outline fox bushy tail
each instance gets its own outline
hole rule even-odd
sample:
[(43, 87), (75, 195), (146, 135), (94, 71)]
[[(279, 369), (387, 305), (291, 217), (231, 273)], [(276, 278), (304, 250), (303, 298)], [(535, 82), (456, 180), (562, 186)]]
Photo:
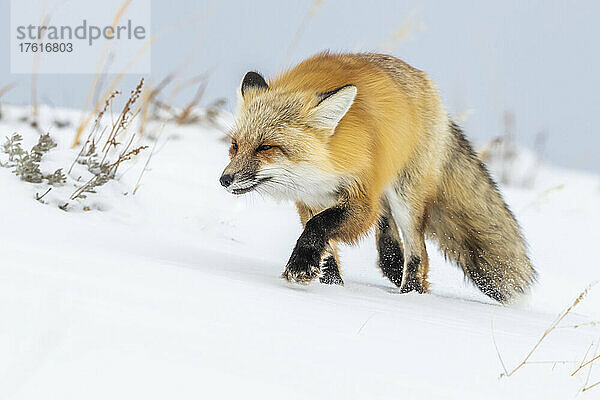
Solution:
[(446, 258), (455, 262), (461, 267), (466, 275), (483, 293), (500, 302), (507, 303), (517, 295), (524, 293), (536, 279), (536, 273), (528, 258), (526, 245), (514, 216), (506, 205), (482, 162), (478, 159), (459, 127), (455, 123), (450, 123), (451, 139), (450, 151), (436, 200), (431, 209), (427, 225), (427, 230), (430, 237), (438, 242)]

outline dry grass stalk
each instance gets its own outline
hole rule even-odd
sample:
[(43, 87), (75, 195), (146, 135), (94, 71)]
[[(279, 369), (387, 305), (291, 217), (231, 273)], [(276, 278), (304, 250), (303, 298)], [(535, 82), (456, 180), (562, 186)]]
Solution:
[(114, 179), (117, 169), (121, 163), (130, 160), (135, 156), (139, 154), (140, 151), (145, 149), (149, 146), (141, 146), (119, 156), (117, 160), (110, 164), (104, 169), (93, 177), (85, 184), (76, 190), (70, 197), (71, 201), (80, 198), (84, 198), (83, 193), (95, 193), (95, 188), (104, 184), (110, 179)]
[(17, 85), (14, 82), (9, 84), (4, 86), (5, 87), (0, 88), (0, 98)]
[(193, 108), (198, 104), (202, 97), (206, 88), (206, 82), (202, 82), (199, 86), (197, 90), (195, 95), (188, 104), (184, 107), (176, 121), (179, 125), (184, 124), (190, 119)]
[(596, 360), (600, 358), (600, 354), (590, 360), (580, 365), (571, 375), (572, 376), (573, 376), (583, 368), (586, 366), (591, 364)]
[(570, 325), (558, 326), (557, 325), (556, 329), (575, 329), (586, 326), (596, 326), (600, 323), (597, 321), (590, 321), (582, 323)]
[(300, 24), (284, 56), (282, 64), (285, 68), (289, 62), (291, 56), (295, 50), (308, 25), (310, 21), (316, 14), (318, 10), (324, 2), (324, 0), (315, 0), (312, 5), (308, 12), (303, 19)]
[(134, 195), (135, 195), (140, 186), (141, 180), (144, 173), (146, 171), (150, 161), (155, 151), (158, 142), (164, 130), (164, 123), (163, 123), (159, 132), (159, 133), (154, 142), (152, 148), (148, 157), (142, 169), (134, 187), (133, 194)]
[[(115, 178), (117, 170), (122, 163), (131, 159), (149, 146), (140, 146), (131, 150), (130, 149), (138, 133), (133, 130), (124, 144), (119, 141), (119, 137), (126, 133), (130, 124), (140, 112), (140, 108), (134, 109), (141, 95), (144, 82), (143, 77), (137, 86), (131, 92), (121, 111), (115, 119), (113, 119), (112, 107), (114, 98), (120, 93), (115, 91), (104, 101), (104, 105), (97, 115), (89, 135), (71, 167), (70, 172), (76, 162), (87, 165), (88, 169), (94, 176), (83, 185), (75, 190), (69, 199), (85, 198), (87, 193), (95, 193), (96, 188)], [(103, 117), (108, 113), (110, 117), (110, 130), (105, 127), (101, 129)], [(116, 160), (111, 162), (107, 160), (111, 151), (118, 151), (119, 153)], [(108, 129), (108, 135), (101, 146), (97, 146)], [(101, 150), (101, 160), (97, 152), (97, 150)]]
[(116, 140), (120, 132), (126, 129), (131, 119), (135, 118), (135, 114), (131, 110), (139, 98), (143, 87), (144, 78), (142, 78), (134, 90), (131, 91), (131, 94), (113, 126), (106, 142), (102, 150), (104, 153), (111, 145), (115, 147), (119, 144)]
[[(102, 75), (102, 71), (105, 65), (105, 60), (107, 56), (109, 47), (111, 43), (110, 41), (106, 41), (91, 84), (82, 110), (84, 114), (87, 110), (93, 97), (99, 86), (99, 80)], [(125, 0), (117, 12), (110, 27), (113, 31), (124, 13), (133, 0)], [(75, 147), (79, 142), (79, 137), (87, 125), (88, 124), (82, 125), (86, 119), (83, 113), (78, 125), (74, 146)], [(111, 90), (107, 90), (103, 98), (106, 98), (108, 94), (114, 91), (116, 85), (111, 86)], [(96, 114), (98, 110), (94, 108), (92, 115)], [(101, 99), (96, 104), (101, 104)], [(88, 118), (86, 122), (89, 122)]]
[[(40, 62), (40, 59), (42, 52), (36, 52), (34, 58), (34, 63), (31, 78), (31, 100), (32, 112), (31, 119), (30, 123), (33, 128), (38, 128), (38, 120), (39, 108), (37, 100), (37, 88), (38, 74)], [(46, 14), (44, 9), (42, 9), (41, 23), (40, 26), (48, 26), (51, 18), (52, 14), (51, 12)], [(45, 31), (43, 31), (37, 41), (38, 46), (41, 46), (45, 33)]]
[[(200, 26), (193, 43), (188, 52), (184, 60), (172, 75), (178, 80), (181, 77), (185, 76), (186, 72), (192, 63), (203, 39), (206, 28), (210, 25), (209, 23), (213, 18), (214, 14), (217, 10), (221, 0), (213, 0), (207, 9), (207, 10), (201, 12), (200, 17), (203, 19), (197, 23), (196, 26)], [(175, 86), (170, 94), (170, 99), (169, 103), (171, 103), (173, 98), (175, 97), (180, 87), (190, 86), (184, 82), (184, 83)]]
[[(96, 149), (96, 143), (100, 141), (102, 137), (106, 130), (106, 128), (100, 131), (101, 121), (106, 112), (111, 105), (115, 98), (120, 92), (115, 90), (105, 101), (104, 106), (98, 114), (95, 120), (91, 130), (87, 137), (85, 142), (81, 148), (78, 154), (74, 160), (68, 171), (70, 173), (76, 163), (80, 158), (86, 151), (88, 156), (94, 153)], [(97, 132), (101, 132), (99, 136)]]
[[(113, 79), (104, 94), (95, 104), (91, 112), (86, 114), (91, 96), (95, 90), (98, 80), (96, 76), (91, 86), (85, 106), (82, 110), (84, 112), (76, 130), (75, 136), (71, 147), (75, 147), (80, 144), (81, 136), (91, 120), (92, 116), (97, 114), (103, 102), (102, 100), (115, 90), (117, 86), (131, 66), (139, 59), (144, 52), (148, 50), (155, 41), (162, 35), (173, 29), (182, 27), (196, 22), (197, 17), (195, 16), (184, 21), (174, 24), (165, 28), (159, 32), (152, 35), (132, 57), (129, 62)], [(126, 0), (122, 9), (132, 1)], [(119, 18), (115, 17), (113, 30)], [(99, 75), (100, 68), (103, 62), (101, 62), (97, 71), (97, 75)], [(117, 13), (120, 19), (121, 14)]]
[(35, 199), (38, 201), (42, 202), (43, 197), (45, 197), (52, 189), (52, 187), (50, 187), (41, 195), (38, 194), (40, 193), (35, 193)]
[(209, 71), (201, 74), (194, 76), (180, 83), (173, 88), (170, 94), (170, 100), (171, 100), (184, 89), (191, 87), (199, 83), (201, 83), (207, 80), (209, 76)]
[[(3, 86), (5, 87), (0, 88), (0, 99), (3, 98), (1, 97), (16, 86), (16, 84), (14, 83), (10, 83), (10, 84)], [(2, 119), (2, 114), (1, 107), (0, 108), (0, 119)], [(1, 106), (1, 102), (0, 105)]]
[[(588, 372), (586, 376), (586, 379), (583, 386), (582, 391), (582, 392), (586, 390), (586, 388), (591, 388), (592, 387), (596, 385), (594, 384), (589, 387), (588, 387), (588, 383), (590, 378), (593, 366), (593, 364), (590, 364), (590, 367), (588, 368)], [(594, 351), (594, 355), (598, 354), (598, 350), (600, 346), (600, 336), (597, 340), (596, 347)]]
[[(159, 34), (155, 34), (149, 38), (133, 57), (127, 65), (123, 69), (113, 80), (109, 88), (107, 89), (103, 98), (105, 98), (116, 89), (117, 86), (124, 76), (126, 72), (153, 43), (157, 38)], [(82, 134), (91, 120), (92, 116), (97, 114), (102, 104), (100, 99), (95, 105), (92, 112), (83, 117), (78, 126), (76, 132), (72, 146), (73, 147), (77, 146), (80, 142)], [(87, 107), (83, 110), (87, 109)]]
[(548, 327), (540, 338), (532, 348), (521, 362), (508, 373), (500, 354), (496, 346), (497, 353), (501, 363), (504, 369), (504, 373), (501, 374), (501, 377), (504, 376), (508, 377), (512, 375), (517, 371), (528, 363), (530, 358), (540, 345), (543, 341), (551, 332), (555, 330), (560, 322), (582, 301), (591, 289), (597, 282), (593, 282), (593, 283), (587, 286), (574, 301), (569, 307), (559, 314), (552, 324)]
[[(203, 97), (207, 84), (208, 74), (202, 74), (188, 80), (183, 83), (189, 85), (194, 84), (200, 81), (199, 85), (193, 98), (181, 109), (171, 106), (167, 103), (163, 102), (156, 98), (156, 95), (152, 95), (151, 102), (152, 100), (153, 112), (151, 118), (163, 122), (167, 120), (171, 120), (180, 125), (197, 123), (205, 120), (214, 124), (219, 113), (219, 109), (224, 105), (225, 99), (218, 99), (209, 105), (206, 109), (204, 115), (197, 115), (194, 111)], [(184, 86), (180, 86), (171, 93), (177, 94)]]
[(583, 388), (582, 391), (583, 392), (585, 392), (599, 385), (600, 385), (600, 381), (597, 382), (589, 386)]
[(492, 157), (492, 154), (501, 146), (502, 142), (503, 139), (501, 137), (497, 137), (492, 140), (485, 145), (480, 151), (479, 149), (478, 155), (481, 160), (486, 163), (488, 163)]
[(159, 84), (150, 90), (144, 90), (141, 102), (141, 119), (139, 131), (140, 135), (144, 135), (147, 123), (150, 116), (150, 109), (156, 98), (165, 87), (171, 82), (174, 77), (172, 73), (163, 78), (163, 79)]
[(397, 46), (399, 44), (404, 41), (413, 33), (418, 31), (422, 31), (424, 27), (423, 23), (415, 21), (416, 10), (413, 10), (403, 21), (400, 27), (395, 31), (390, 39), (386, 42), (380, 46), (380, 51), (387, 53), (391, 53)]

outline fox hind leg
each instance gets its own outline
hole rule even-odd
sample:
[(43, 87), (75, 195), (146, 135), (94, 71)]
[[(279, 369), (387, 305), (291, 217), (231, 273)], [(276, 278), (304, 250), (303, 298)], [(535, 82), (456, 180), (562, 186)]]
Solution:
[(401, 182), (397, 182), (388, 192), (388, 196), (390, 203), (393, 216), (400, 229), (404, 243), (404, 264), (400, 288), (401, 293), (407, 293), (413, 291), (420, 293), (426, 293), (430, 290), (427, 278), (429, 266), (429, 261), (425, 245), (424, 232), (422, 228), (424, 225), (424, 220), (426, 216), (423, 203), (411, 200), (404, 195), (407, 191), (405, 186)]
[(404, 258), (402, 244), (397, 226), (393, 218), (388, 199), (384, 196), (381, 202), (381, 214), (376, 227), (376, 244), (378, 252), (378, 265), (384, 275), (396, 286), (400, 287), (402, 282), (404, 263)]

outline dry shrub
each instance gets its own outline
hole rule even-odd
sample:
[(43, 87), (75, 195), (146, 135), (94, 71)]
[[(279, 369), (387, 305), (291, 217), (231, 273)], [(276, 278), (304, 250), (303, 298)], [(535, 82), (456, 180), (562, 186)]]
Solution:
[[(96, 193), (96, 189), (115, 178), (117, 170), (122, 163), (130, 160), (136, 156), (148, 146), (132, 147), (139, 131), (132, 129), (128, 139), (122, 139), (127, 133), (132, 122), (140, 112), (138, 104), (143, 89), (144, 79), (142, 78), (137, 86), (131, 92), (121, 111), (113, 122), (108, 126), (103, 126), (103, 121), (107, 114), (112, 117), (111, 109), (114, 100), (120, 94), (117, 90), (112, 92), (105, 101), (94, 122), (90, 132), (85, 142), (69, 170), (70, 173), (75, 163), (86, 165), (88, 170), (94, 176), (83, 185), (76, 189), (70, 197), (71, 200), (86, 198), (88, 193)], [(108, 136), (104, 137), (108, 130)]]

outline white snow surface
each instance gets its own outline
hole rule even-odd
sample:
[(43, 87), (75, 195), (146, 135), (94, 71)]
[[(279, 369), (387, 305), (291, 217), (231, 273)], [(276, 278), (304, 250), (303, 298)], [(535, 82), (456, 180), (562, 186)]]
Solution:
[[(599, 176), (540, 165), (532, 188), (500, 188), (523, 229), (540, 280), (525, 300), (511, 307), (501, 306), (475, 290), (457, 267), (445, 261), (433, 243), (429, 241), (431, 295), (400, 294), (376, 267), (376, 252), (372, 233), (356, 247), (343, 247), (341, 255), (345, 287), (288, 284), (279, 277), (302, 228), (292, 203), (278, 203), (254, 194), (235, 197), (219, 187), (218, 178), (228, 158), (222, 131), (211, 127), (166, 125), (136, 195), (131, 192), (150, 150), (120, 169), (119, 178), (63, 211), (56, 205), (71, 193), (78, 166), (66, 186), (53, 189), (41, 203), (33, 198), (43, 187), (20, 181), (9, 169), (0, 167), (0, 399), (242, 399), (361, 399), (600, 398), (600, 386), (581, 393), (582, 388), (600, 380), (600, 364), (571, 375), (583, 359), (592, 359), (600, 337), (600, 288), (596, 287), (537, 348), (527, 364), (509, 377), (499, 377), (503, 370), (493, 339), (508, 370), (517, 366), (560, 312), (570, 305), (585, 287), (600, 277), (597, 249), (600, 239), (600, 181)], [(43, 158), (42, 169), (68, 168), (78, 151), (70, 148), (74, 126), (58, 129), (50, 123), (55, 116), (77, 122), (76, 111), (43, 109), (40, 124), (60, 144)], [(0, 135), (23, 134), (28, 149), (38, 134), (18, 119), (27, 109), (4, 106)]]

